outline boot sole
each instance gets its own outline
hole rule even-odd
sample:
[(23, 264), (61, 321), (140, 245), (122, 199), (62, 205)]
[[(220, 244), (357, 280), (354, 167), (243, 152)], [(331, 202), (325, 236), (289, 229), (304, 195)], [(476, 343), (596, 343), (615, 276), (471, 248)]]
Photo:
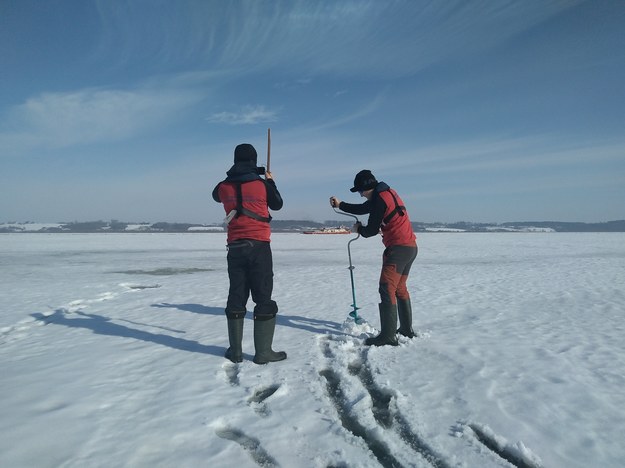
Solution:
[(258, 359), (255, 357), (253, 358), (253, 362), (257, 364), (262, 365), (267, 364), (271, 362), (277, 362), (282, 361), (287, 359), (287, 355), (285, 352), (281, 352), (278, 354), (282, 354), (274, 359), (263, 360), (265, 359)]
[(397, 346), (400, 344), (396, 341), (390, 342), (379, 342), (372, 341), (367, 339), (366, 341), (365, 339), (365, 345), (370, 346), (388, 346), (386, 345), (393, 346)]

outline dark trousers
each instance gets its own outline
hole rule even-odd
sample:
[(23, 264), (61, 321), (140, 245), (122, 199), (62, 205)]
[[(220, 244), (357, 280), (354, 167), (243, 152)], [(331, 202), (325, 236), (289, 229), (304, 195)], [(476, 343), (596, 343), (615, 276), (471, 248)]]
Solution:
[(409, 300), (410, 296), (406, 286), (406, 284), (411, 267), (418, 253), (418, 249), (415, 244), (414, 246), (390, 246), (385, 249), (383, 256), (383, 264), (379, 284), (379, 291), (382, 303), (392, 304), (396, 304), (398, 298), (404, 300)]
[(240, 318), (245, 316), (246, 308), (250, 293), (255, 304), (254, 317), (260, 320), (274, 318), (278, 310), (276, 302), (271, 299), (273, 287), (273, 269), (272, 254), (269, 242), (250, 240), (240, 240), (228, 245), (227, 257), (229, 281), (230, 283), (226, 311), (229, 318)]

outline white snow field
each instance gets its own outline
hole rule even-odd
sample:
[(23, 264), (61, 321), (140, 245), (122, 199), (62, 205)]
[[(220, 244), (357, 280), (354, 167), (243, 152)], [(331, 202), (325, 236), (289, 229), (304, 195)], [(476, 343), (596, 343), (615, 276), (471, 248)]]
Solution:
[(379, 237), (352, 242), (357, 305), (367, 322), (360, 326), (346, 319), (352, 303), (347, 251), (348, 236), (273, 234), (275, 298), (280, 308), (273, 349), (287, 351), (288, 360), (259, 367), (253, 363), (252, 302), (245, 322), (244, 363), (234, 365), (222, 357), (228, 343), (224, 311), (228, 285), (224, 234), (20, 234), (0, 234), (0, 466), (9, 468), (84, 467), (484, 467), (623, 467), (625, 456), (625, 234), (505, 233), (489, 234), (427, 233), (417, 236), (420, 250), (409, 281), (418, 339), (402, 339), (399, 347), (364, 348), (363, 338), (379, 326), (377, 284), (383, 248)]

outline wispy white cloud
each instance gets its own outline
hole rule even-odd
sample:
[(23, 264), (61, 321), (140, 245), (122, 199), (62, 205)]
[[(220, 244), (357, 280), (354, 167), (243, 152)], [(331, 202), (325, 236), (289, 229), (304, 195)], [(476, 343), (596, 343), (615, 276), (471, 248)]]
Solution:
[[(154, 210), (164, 208), (162, 182), (176, 192), (196, 174), (219, 179), (232, 162), (232, 150), (239, 141), (252, 142), (259, 150), (265, 146), (263, 123), (272, 123), (272, 169), (288, 203), (281, 215), (300, 216), (300, 206), (323, 205), (319, 213), (328, 213), (327, 196), (334, 193), (347, 195), (355, 173), (365, 167), (398, 188), (406, 199), (446, 200), (445, 209), (456, 214), (469, 198), (478, 213), (486, 196), (495, 205), (498, 199), (561, 187), (570, 205), (584, 201), (588, 187), (618, 186), (625, 148), (618, 123), (622, 121), (621, 50), (615, 46), (620, 30), (614, 7), (597, 10), (582, 32), (578, 27), (593, 8), (590, 2), (577, 8), (578, 0), (539, 2), (494, 1), (330, 0), (215, 1), (159, 2), (151, 9), (139, 2), (97, 0), (100, 24), (59, 37), (48, 62), (33, 61), (35, 40), (20, 44), (30, 54), (20, 54), (22, 65), (13, 75), (33, 78), (7, 82), (15, 103), (7, 99), (0, 111), (0, 163), (9, 161), (6, 155), (23, 155), (0, 168), (1, 183), (13, 179), (15, 191), (25, 188), (23, 172), (51, 177), (49, 168), (57, 169), (63, 185), (99, 185), (103, 210), (111, 204), (108, 189), (113, 175), (131, 205), (146, 193), (155, 193)], [(623, 188), (613, 196), (593, 199), (597, 205), (612, 205), (617, 212)], [(82, 156), (85, 166), (78, 174), (60, 170)], [(36, 28), (32, 36), (44, 42), (49, 35)], [(204, 164), (176, 172), (184, 162)], [(109, 142), (115, 142), (115, 158), (109, 158)], [(71, 91), (49, 93), (51, 85)], [(75, 190), (75, 205), (86, 203)], [(526, 199), (530, 210), (537, 206), (531, 196)], [(204, 213), (205, 198), (194, 209)], [(67, 17), (76, 9), (65, 8), (62, 14)], [(133, 163), (123, 171), (119, 162)], [(153, 167), (159, 174), (145, 178)], [(509, 210), (510, 197), (500, 205)], [(169, 213), (180, 213), (173, 203)], [(27, 20), (18, 29), (29, 30)], [(190, 198), (206, 196), (194, 191)], [(32, 155), (49, 154), (47, 160)]]
[(0, 122), (0, 145), (9, 150), (24, 150), (44, 147), (59, 148), (105, 141), (117, 141), (133, 137), (175, 119), (180, 110), (196, 102), (200, 97), (194, 92), (183, 90), (164, 90), (150, 89), (134, 90), (84, 89), (66, 93), (45, 93), (32, 98), (10, 110), (4, 120)]
[[(273, 2), (191, 2), (183, 4), (163, 4), (151, 11), (133, 3), (122, 4), (109, 2), (99, 2), (102, 33), (99, 57), (107, 53), (125, 63), (156, 56), (166, 68), (194, 57), (198, 68), (236, 69), (238, 73), (251, 73), (274, 68), (287, 68), (293, 74), (314, 74), (327, 73), (343, 76), (405, 76), (446, 58), (478, 52), (495, 46), (576, 4), (579, 0), (527, 3), (481, 1), (467, 2), (416, 2), (407, 0), (391, 2), (372, 0), (331, 1), (281, 0)], [(133, 18), (142, 17), (139, 28)]]
[(289, 81), (283, 81), (277, 82), (274, 86), (274, 88), (279, 89), (286, 89), (290, 90), (299, 89), (310, 85), (314, 81), (310, 78), (302, 78)]
[[(529, 136), (522, 138), (496, 138), (476, 140), (469, 140), (440, 145), (417, 147), (408, 151), (404, 150), (394, 153), (385, 154), (384, 161), (390, 173), (403, 175), (410, 174), (448, 174), (455, 173), (511, 171), (544, 168), (555, 168), (576, 165), (591, 165), (599, 162), (622, 161), (625, 153), (625, 141), (601, 142), (564, 142), (557, 137), (537, 136)], [(380, 159), (378, 155), (363, 156), (363, 162), (373, 164)]]
[(245, 125), (262, 123), (275, 122), (277, 119), (278, 111), (268, 109), (264, 106), (260, 105), (258, 106), (245, 106), (238, 111), (234, 112), (219, 112), (207, 117), (206, 121), (213, 123), (221, 123), (233, 125)]
[(342, 126), (358, 120), (375, 113), (384, 103), (386, 92), (382, 91), (365, 103), (360, 106), (333, 119), (329, 120), (317, 125), (312, 125), (308, 128), (314, 132)]

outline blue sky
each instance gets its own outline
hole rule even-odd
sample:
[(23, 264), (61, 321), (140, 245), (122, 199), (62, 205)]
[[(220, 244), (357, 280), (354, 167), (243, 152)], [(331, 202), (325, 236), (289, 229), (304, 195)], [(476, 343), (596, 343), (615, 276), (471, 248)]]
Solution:
[(349, 192), (355, 173), (365, 168), (399, 191), (415, 221), (467, 221), (490, 222), (545, 220), (597, 222), (625, 218), (625, 2), (619, 0), (437, 1), (403, 0), (322, 1), (120, 0), (0, 0), (0, 221), (57, 222), (118, 219), (126, 221), (221, 222), (223, 209), (211, 199), (211, 190), (232, 164), (234, 146), (245, 141), (257, 147), (260, 163), (266, 161), (268, 127), (272, 133), (271, 169), (286, 204), (276, 219), (337, 220), (327, 201), (332, 194), (352, 203), (362, 200)]

